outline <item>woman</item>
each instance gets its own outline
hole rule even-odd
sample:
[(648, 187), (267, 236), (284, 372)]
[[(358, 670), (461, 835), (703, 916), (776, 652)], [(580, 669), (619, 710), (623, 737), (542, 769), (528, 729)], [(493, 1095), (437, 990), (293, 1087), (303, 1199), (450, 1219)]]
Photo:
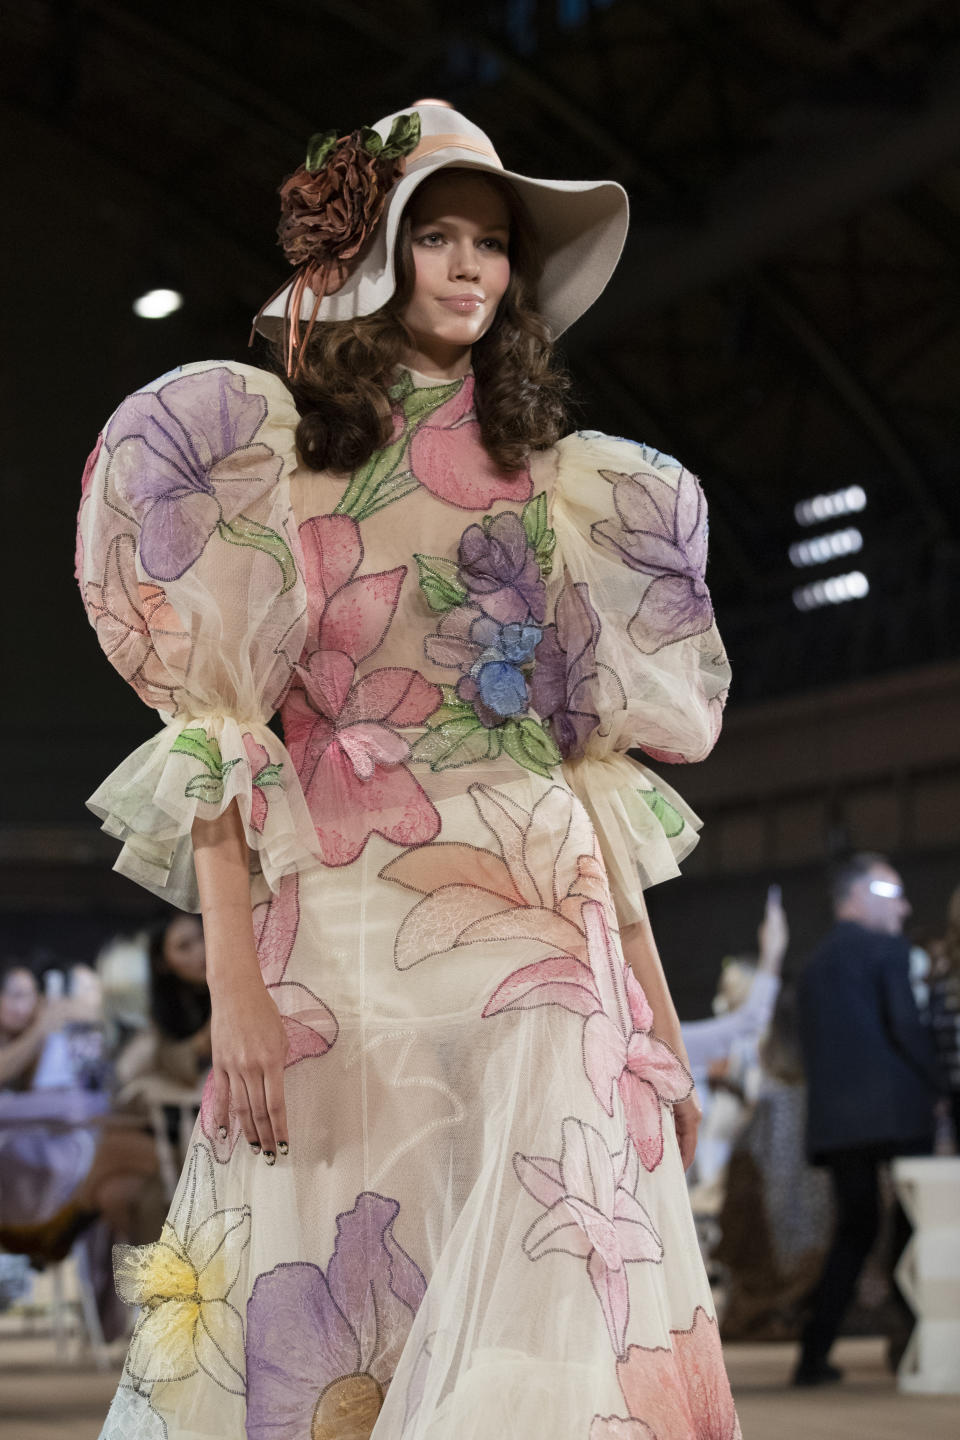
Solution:
[[(675, 873), (697, 824), (678, 797), (622, 753), (632, 743), (667, 761), (701, 758), (717, 737), (728, 672), (704, 583), (704, 505), (695, 478), (661, 453), (589, 432), (562, 438), (562, 384), (549, 345), (603, 290), (625, 237), (626, 196), (612, 183), (534, 181), (504, 171), (485, 134), (452, 110), (426, 102), (369, 130), (313, 137), (307, 164), (283, 186), (281, 238), (297, 275), (257, 318), (277, 339), (289, 381), (234, 363), (190, 365), (129, 398), (112, 419), (88, 467), (80, 520), (81, 575), (91, 618), (112, 661), (170, 723), (104, 784), (89, 803), (125, 843), (118, 867), (205, 920), (214, 1068), (189, 1163), (161, 1245), (121, 1255), (117, 1285), (142, 1310), (105, 1436), (198, 1437), (497, 1437), (734, 1436), (739, 1433), (684, 1188), (698, 1118), (676, 1019), (646, 919), (641, 887)], [(279, 707), (285, 746), (265, 723)]]
[(206, 980), (205, 950), (202, 924), (197, 916), (172, 910), (154, 923), (148, 937), (150, 1026), (127, 1045), (115, 1063), (116, 1080), (121, 1087), (147, 1074), (157, 1074), (166, 1080), (192, 1088), (203, 1080), (212, 1063), (210, 1032), (211, 1002)]

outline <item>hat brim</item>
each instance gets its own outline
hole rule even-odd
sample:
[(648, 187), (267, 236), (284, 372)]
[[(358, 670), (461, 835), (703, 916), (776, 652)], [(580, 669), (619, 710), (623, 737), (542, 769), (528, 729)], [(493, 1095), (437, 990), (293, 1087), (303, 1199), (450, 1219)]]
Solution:
[[(625, 190), (614, 181), (562, 181), (535, 179), (502, 169), (497, 163), (479, 158), (475, 151), (451, 147), (410, 166), (388, 197), (385, 212), (362, 262), (339, 291), (322, 299), (316, 314), (319, 322), (341, 321), (375, 313), (392, 298), (396, 285), (393, 258), (400, 218), (414, 191), (431, 175), (445, 168), (471, 169), (509, 183), (525, 205), (536, 233), (544, 265), (538, 289), (538, 310), (555, 339), (594, 303), (608, 283), (623, 250), (629, 221), (629, 204)], [(293, 279), (259, 314), (256, 327), (269, 338), (275, 338), (281, 330), (293, 283)], [(314, 296), (308, 289), (303, 298), (300, 319), (307, 323), (313, 314)]]

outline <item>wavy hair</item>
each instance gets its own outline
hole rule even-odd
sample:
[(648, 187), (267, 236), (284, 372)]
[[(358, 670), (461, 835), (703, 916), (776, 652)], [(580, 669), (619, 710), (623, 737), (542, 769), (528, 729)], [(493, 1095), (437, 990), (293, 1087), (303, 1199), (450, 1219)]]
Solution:
[[(316, 325), (305, 350), (298, 379), (288, 382), (301, 415), (296, 438), (304, 463), (315, 471), (353, 472), (390, 441), (391, 428), (390, 388), (413, 340), (401, 317), (413, 292), (415, 276), (408, 205), (399, 225), (395, 253), (397, 288), (389, 303), (371, 315)], [(476, 381), (475, 401), (482, 442), (495, 463), (505, 471), (520, 471), (532, 450), (548, 449), (564, 434), (569, 377), (556, 359), (547, 328), (534, 307), (542, 264), (532, 223), (519, 197), (507, 183), (483, 171), (483, 179), (498, 187), (510, 211), (510, 280), (491, 327), (472, 348), (472, 363)], [(274, 347), (274, 362), (282, 368), (280, 344)]]

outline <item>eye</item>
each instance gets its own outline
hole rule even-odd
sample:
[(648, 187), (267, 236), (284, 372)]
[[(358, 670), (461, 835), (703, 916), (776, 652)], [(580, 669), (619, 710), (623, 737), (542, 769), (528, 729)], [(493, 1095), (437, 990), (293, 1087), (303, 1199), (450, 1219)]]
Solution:
[(498, 238), (494, 237), (487, 237), (480, 242), (482, 247), (498, 252), (505, 253), (507, 248), (506, 244)]
[(439, 244), (443, 243), (445, 237), (442, 232), (436, 231), (431, 232), (427, 232), (415, 237), (415, 243), (434, 247)]

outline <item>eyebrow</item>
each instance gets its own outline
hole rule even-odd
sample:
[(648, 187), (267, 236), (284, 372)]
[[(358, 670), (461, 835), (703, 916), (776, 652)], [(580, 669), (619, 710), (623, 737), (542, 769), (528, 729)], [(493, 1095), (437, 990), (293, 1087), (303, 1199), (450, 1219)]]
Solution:
[[(414, 228), (419, 228), (440, 225), (449, 225), (453, 222), (451, 217), (437, 217), (427, 220), (413, 221)], [(510, 228), (509, 224), (499, 224), (483, 225), (477, 227), (487, 233), (498, 232), (509, 234)]]

